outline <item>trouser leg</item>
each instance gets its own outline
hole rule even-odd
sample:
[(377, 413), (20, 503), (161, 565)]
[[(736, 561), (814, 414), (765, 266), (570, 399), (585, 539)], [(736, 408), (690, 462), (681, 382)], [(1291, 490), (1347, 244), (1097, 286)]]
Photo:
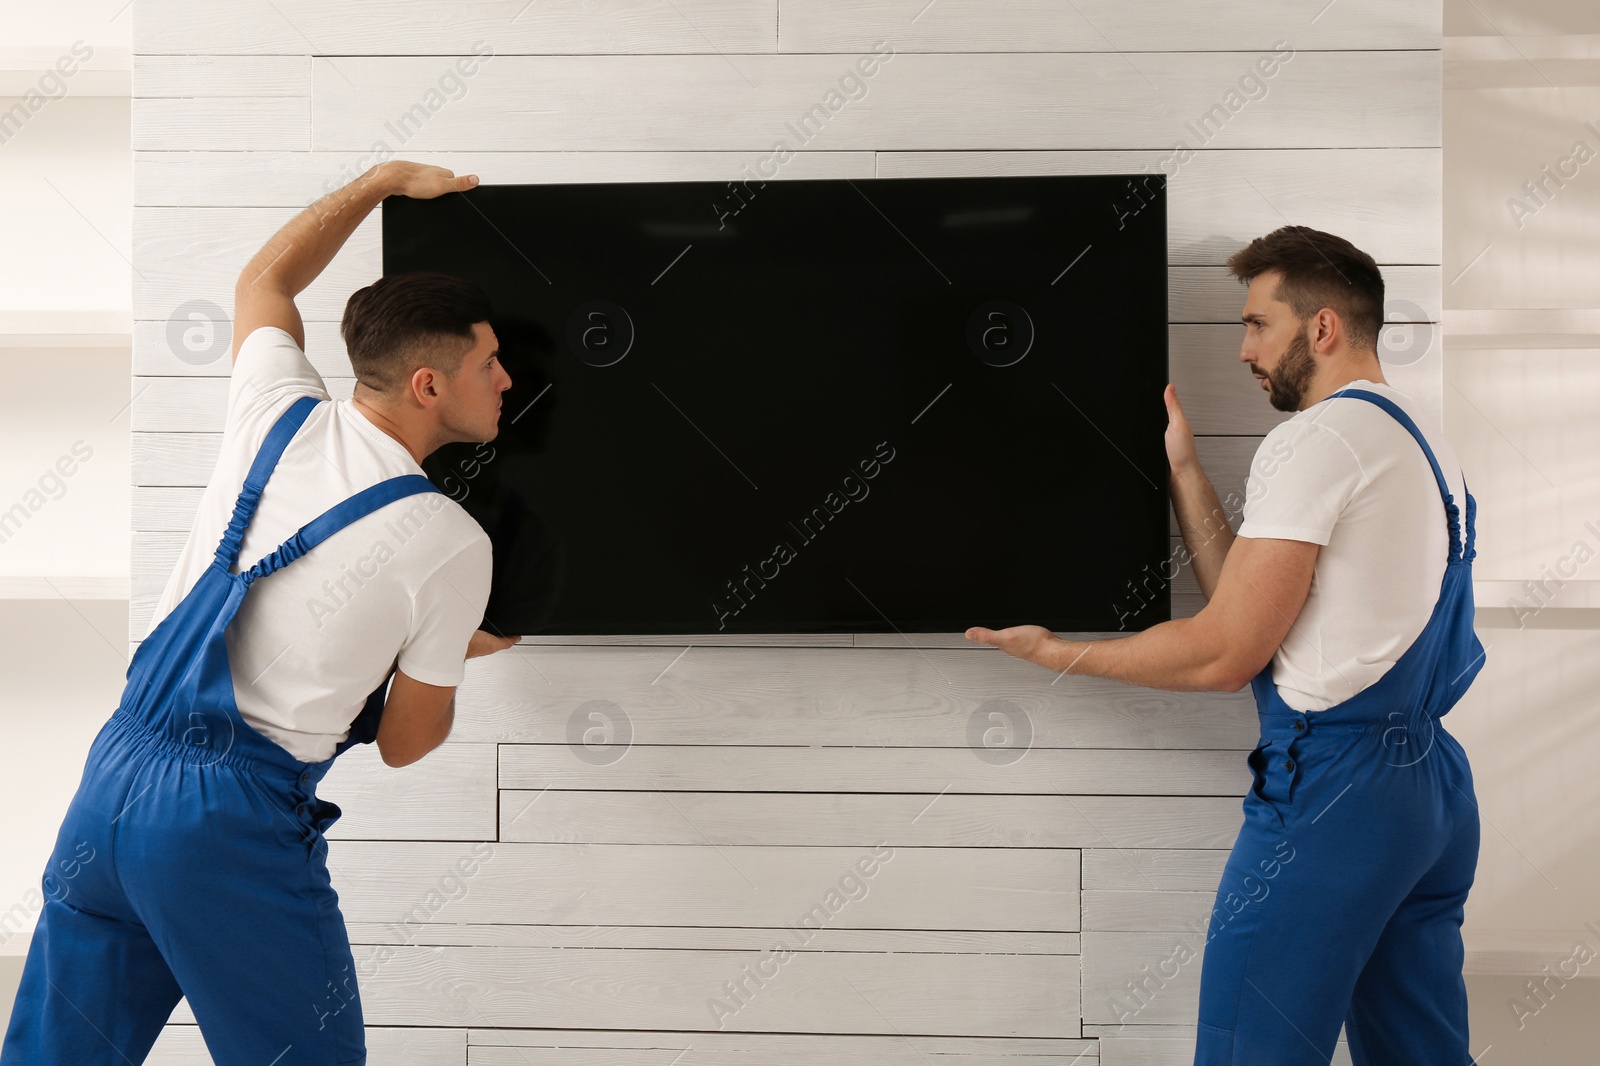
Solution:
[[(1346, 1027), (1355, 1066), (1466, 1066), (1472, 1061), (1468, 1040), (1468, 1002), (1462, 970), (1464, 950), (1460, 932), (1467, 895), (1474, 879), (1480, 840), (1479, 821), (1468, 774), (1465, 782), (1447, 786), (1448, 811), (1453, 832), (1445, 851), (1392, 915), (1355, 987)], [(1447, 764), (1455, 760), (1452, 742), (1442, 738), (1432, 755)]]
[[(151, 932), (162, 942), (216, 1066), (358, 1066), (366, 1061), (363, 1019), (354, 960), (325, 861), (327, 842), (316, 825), (317, 805), (266, 785), (247, 772), (225, 765), (175, 767), (183, 784), (140, 805), (138, 833), (126, 833), (119, 863), (135, 897), (148, 903)], [(193, 811), (183, 797), (207, 796), (205, 810)], [(157, 832), (155, 826), (174, 823), (177, 831)]]
[(141, 925), (75, 908), (68, 899), (46, 901), (34, 934), (0, 1058), (6, 1066), (126, 1066), (143, 1062), (180, 997), (180, 989), (148, 932)]
[(1286, 832), (1274, 819), (1248, 820), (1230, 855), (1215, 901), (1203, 957), (1195, 1066), (1326, 1066), (1333, 1053), (1364, 948), (1378, 933), (1336, 911), (1322, 889), (1328, 878), (1340, 876), (1337, 862), (1314, 837)]

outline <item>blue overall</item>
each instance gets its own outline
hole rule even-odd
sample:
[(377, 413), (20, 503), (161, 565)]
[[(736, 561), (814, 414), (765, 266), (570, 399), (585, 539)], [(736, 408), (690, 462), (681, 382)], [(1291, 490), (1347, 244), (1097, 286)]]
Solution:
[(1470, 1066), (1461, 926), (1479, 849), (1479, 819), (1467, 756), (1438, 720), (1460, 699), (1484, 664), (1484, 650), (1473, 630), (1474, 498), (1467, 492), (1464, 547), (1457, 505), (1428, 443), (1410, 418), (1390, 400), (1373, 392), (1350, 388), (1332, 394), (1369, 400), (1396, 418), (1420, 444), (1432, 467), (1448, 518), (1449, 554), (1438, 600), (1421, 635), (1380, 679), (1341, 704), (1310, 714), (1287, 706), (1273, 684), (1270, 662), (1252, 681), (1262, 736), (1248, 761), (1255, 780), (1243, 803), (1244, 823), (1224, 870), (1209, 924), (1201, 977), (1196, 1066), (1293, 1066), (1329, 1063), (1343, 1022), (1356, 1066)]
[[(217, 1066), (331, 1066), (366, 1062), (363, 1023), (351, 949), (326, 865), (324, 832), (342, 812), (314, 792), (334, 760), (306, 764), (244, 722), (236, 705), (224, 635), (252, 582), (286, 566), (355, 520), (402, 496), (437, 490), (423, 475), (397, 476), (357, 493), (309, 523), (249, 570), (233, 574), (243, 536), (277, 461), (318, 400), (306, 395), (295, 400), (273, 426), (250, 469), (214, 559), (181, 602), (136, 650), (118, 708), (96, 737), (44, 878), (46, 903), (38, 921), (1, 1056), (5, 1066), (126, 1066), (142, 1062), (180, 998), (186, 996)], [(375, 737), (393, 668), (368, 699), (335, 755)]]

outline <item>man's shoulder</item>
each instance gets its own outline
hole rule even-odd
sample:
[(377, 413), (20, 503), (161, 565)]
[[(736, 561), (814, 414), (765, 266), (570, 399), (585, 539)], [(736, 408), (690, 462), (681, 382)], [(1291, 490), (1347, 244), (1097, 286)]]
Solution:
[(425, 491), (412, 498), (412, 507), (403, 509), (415, 515), (419, 507), (426, 519), (397, 530), (413, 537), (426, 531), (430, 555), (441, 562), (459, 557), (464, 561), (477, 561), (486, 566), (492, 559), (492, 542), (481, 525), (460, 504), (441, 491)]

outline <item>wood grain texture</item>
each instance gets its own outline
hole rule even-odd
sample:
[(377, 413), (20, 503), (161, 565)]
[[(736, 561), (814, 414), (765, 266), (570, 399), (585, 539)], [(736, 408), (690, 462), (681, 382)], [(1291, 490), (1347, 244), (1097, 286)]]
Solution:
[[(1119, 147), (1169, 150), (1205, 113), (1216, 116), (1210, 126), (1186, 140), (1192, 148), (1223, 137), (1231, 148), (1439, 147), (1439, 114), (1412, 101), (1438, 95), (1441, 64), (1438, 51), (1301, 52), (1277, 73), (1268, 96), (1249, 104), (1235, 92), (1240, 78), (1254, 75), (1255, 52), (1076, 54), (900, 54), (881, 66), (847, 106), (835, 86), (855, 74), (856, 55), (746, 55), (724, 64), (683, 56), (499, 56), (479, 69), (467, 93), (443, 104), (403, 142), (410, 150), (452, 151), (513, 139), (549, 150), (741, 150), (769, 154), (776, 140), (788, 137), (790, 148), (887, 151)], [(313, 61), (311, 147), (319, 151), (363, 152), (384, 133), (386, 118), (407, 114), (447, 64), (437, 57), (343, 57)], [(211, 147), (207, 139), (224, 132), (200, 120), (134, 147), (180, 151)], [(789, 134), (785, 125), (815, 114), (810, 130)], [(1239, 106), (1223, 106), (1231, 91)]]
[(1322, 17), (1299, 9), (1244, 9), (1234, 0), (1203, 0), (1186, 7), (1183, 18), (1110, 0), (1084, 0), (1066, 7), (1044, 0), (1024, 0), (1008, 7), (1003, 20), (979, 0), (949, 0), (926, 12), (925, 0), (785, 0), (780, 20), (777, 0), (697, 0), (540, 4), (521, 9), (491, 0), (457, 0), (447, 16), (397, 0), (367, 0), (361, 3), (318, 3), (314, 0), (243, 0), (222, 12), (169, 0), (148, 0), (150, 6), (134, 30), (134, 52), (239, 54), (293, 52), (314, 46), (323, 55), (463, 55), (480, 39), (492, 41), (498, 54), (793, 52), (860, 51), (887, 37), (902, 51), (988, 52), (1269, 49), (1282, 39), (1301, 49), (1438, 49), (1443, 45), (1438, 7), (1417, 1), (1350, 0)]
[(499, 746), (499, 786), (504, 790), (576, 789), (581, 790), (760, 793), (854, 792), (859, 793), (905, 792), (931, 795), (1090, 795), (1099, 794), (1242, 795), (1251, 778), (1240, 754), (1232, 751), (1152, 751), (1034, 748), (1007, 766), (979, 759), (965, 749), (881, 747), (694, 747), (678, 745), (636, 745), (617, 761), (599, 765), (578, 758), (567, 744), (503, 744)]
[(636, 925), (764, 928), (777, 931), (800, 921), (818, 928), (1076, 932), (1079, 855), (1071, 850), (891, 848), (892, 857), (871, 865), (872, 849), (864, 847), (699, 846), (335, 841), (330, 844), (328, 861), (347, 921), (408, 926), (425, 922), (537, 925)]
[(194, 144), (197, 140), (195, 131), (204, 131), (198, 138), (208, 149), (220, 151), (304, 151), (310, 144), (310, 98), (279, 96), (257, 97), (207, 96), (192, 98), (156, 98), (140, 100), (131, 113), (130, 143), (134, 149), (164, 150), (173, 145)]
[(455, 0), (446, 8), (431, 8), (400, 0), (239, 0), (225, 8), (200, 7), (177, 0), (141, 0), (141, 17), (134, 26), (134, 52), (155, 54), (203, 52), (220, 55), (314, 51), (319, 55), (454, 56), (470, 54), (475, 45), (487, 40), (498, 54), (685, 53), (768, 52), (775, 50), (778, 0), (565, 0), (556, 3), (508, 4), (494, 0)]
[(530, 1023), (560, 1028), (716, 1030), (721, 1027), (755, 1032), (1036, 1037), (1078, 1036), (1078, 959), (1066, 956), (912, 955), (868, 953), (795, 953), (767, 968), (776, 972), (759, 987), (747, 983), (747, 1002), (730, 1015), (713, 1012), (711, 1000), (738, 1006), (726, 987), (776, 955), (755, 952), (611, 950), (464, 948), (399, 948), (379, 964), (373, 948), (360, 949), (357, 964), (377, 971), (362, 983), (364, 1015), (374, 1024), (526, 1026)]
[(133, 99), (141, 101), (205, 98), (218, 99), (266, 99), (275, 97), (309, 99), (311, 92), (311, 56), (291, 54), (249, 56), (204, 54), (161, 55), (141, 55), (134, 56), (131, 85)]
[[(1120, 1026), (1086, 1025), (1084, 1035), (1096, 1038), (1103, 1066), (1192, 1066), (1195, 1054), (1196, 1027), (1192, 1025), (1131, 1024)], [(1328, 1066), (1350, 1066), (1351, 1062), (1347, 1044), (1341, 1039)]]
[(1078, 1050), (1022, 1058), (1004, 1049), (969, 1054), (926, 1052), (907, 1044), (904, 1037), (892, 1036), (875, 1046), (859, 1048), (862, 1058), (847, 1057), (852, 1053), (834, 1045), (848, 1038), (836, 1037), (817, 1038), (815, 1044), (765, 1050), (757, 1057), (745, 1050), (702, 1049), (686, 1042), (683, 1049), (586, 1049), (530, 1047), (469, 1047), (469, 1062), (474, 1066), (743, 1066), (754, 1061), (767, 1066), (830, 1066), (841, 1061), (870, 1062), (878, 1066), (996, 1066), (1094, 1066), (1099, 1060), (1092, 1041), (1080, 1042)]
[(715, 793), (520, 791), (502, 791), (500, 840), (564, 843), (862, 846), (884, 841), (896, 847), (1056, 849), (1090, 847), (1230, 847), (1240, 825), (1239, 800), (1233, 797), (868, 795), (856, 794), (733, 794)]
[[(468, 1052), (466, 1029), (432, 1029), (417, 1027), (392, 1028), (370, 1027), (366, 1031), (368, 1066), (466, 1066)], [(174, 1016), (186, 1019), (187, 1024), (167, 1024), (145, 1062), (146, 1066), (213, 1066), (213, 1061), (185, 1001)]]
[(467, 744), (448, 742), (411, 765), (395, 769), (383, 763), (375, 745), (359, 745), (341, 756), (318, 787), (318, 797), (338, 804), (345, 813), (326, 834), (333, 839), (494, 840), (496, 835), (498, 795), (495, 780), (496, 750), (493, 744)]
[(1191, 1024), (1197, 1016), (1199, 984), (1206, 937), (1204, 924), (1197, 928), (1166, 932), (1084, 932), (1083, 937), (1083, 1023), (1108, 1025)]
[(1157, 6), (1121, 3), (1116, 0), (1078, 0), (1064, 5), (1051, 0), (1021, 0), (1007, 5), (1005, 19), (994, 18), (994, 8), (982, 0), (950, 0), (929, 6), (926, 0), (881, 0), (863, 5), (858, 0), (784, 0), (778, 44), (781, 51), (812, 52), (858, 50), (887, 37), (902, 51), (997, 52), (1138, 50), (1143, 51), (1190, 51), (1249, 48), (1267, 50), (1283, 39), (1302, 50), (1355, 48), (1438, 49), (1443, 45), (1437, 6), (1415, 0), (1392, 4), (1379, 0), (1357, 0), (1316, 17), (1316, 10), (1285, 6), (1251, 9), (1247, 19), (1233, 0), (1200, 0), (1175, 11)]
[[(567, 948), (641, 948), (687, 950), (710, 948), (751, 951), (765, 950), (773, 942), (771, 929), (730, 927), (722, 928), (657, 926), (598, 926), (351, 922), (346, 924), (351, 943), (432, 946), (509, 946)], [(813, 929), (805, 942), (792, 945), (793, 951), (890, 952), (917, 954), (1027, 954), (1080, 955), (1081, 941), (1077, 932), (938, 930), (850, 929)]]
[[(570, 1028), (856, 1034), (896, 1037), (923, 1036), (1079, 1038), (1079, 959), (1073, 956), (917, 955), (882, 953), (776, 952), (777, 937), (770, 951), (565, 950), (518, 947), (357, 947), (354, 951), (365, 1019), (370, 1026)], [(187, 1023), (193, 1018), (186, 1001), (173, 1013), (173, 1022)]]
[(1085, 888), (1105, 892), (1153, 890), (1175, 892), (1215, 891), (1227, 858), (1226, 851), (1173, 849), (1164, 851), (1124, 850), (1120, 852), (1097, 850), (1084, 853), (1083, 873)]
[(1085, 892), (1082, 901), (1083, 923), (1086, 928), (1101, 932), (1182, 932), (1205, 927), (1216, 901), (1215, 891), (1179, 892), (1150, 889), (1145, 891)]
[(1096, 1049), (1094, 1041), (1075, 1038), (1010, 1038), (902, 1036), (855, 1036), (821, 1037), (806, 1035), (728, 1032), (596, 1031), (547, 1029), (513, 1030), (473, 1027), (468, 1030), (468, 1049), (483, 1047), (656, 1049), (680, 1052), (689, 1047), (724, 1053), (744, 1052), (748, 1062), (765, 1062), (765, 1055), (832, 1047), (844, 1062), (876, 1063), (878, 1055), (897, 1047), (923, 1055), (935, 1066), (949, 1066), (945, 1057), (998, 1055), (1018, 1057), (1012, 1066), (1044, 1066), (1034, 1058), (1085, 1054), (1084, 1063), (1092, 1062)]

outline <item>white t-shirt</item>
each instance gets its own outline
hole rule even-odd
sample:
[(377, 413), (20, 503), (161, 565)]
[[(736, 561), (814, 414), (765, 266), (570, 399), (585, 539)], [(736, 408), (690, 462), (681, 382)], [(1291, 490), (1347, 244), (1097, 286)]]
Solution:
[[(1272, 661), (1272, 676), (1281, 698), (1293, 710), (1320, 711), (1347, 700), (1382, 677), (1423, 631), (1439, 597), (1448, 554), (1448, 520), (1433, 471), (1420, 445), (1394, 416), (1366, 399), (1339, 396), (1320, 402), (1279, 424), (1261, 442), (1249, 472), (1240, 536), (1307, 541), (1321, 544), (1307, 601)], [(1461, 537), (1465, 537), (1466, 505), (1462, 468), (1439, 426), (1421, 417), (1413, 400), (1388, 385), (1361, 379), (1347, 387), (1368, 390), (1391, 400), (1415, 422), (1432, 449), (1460, 512)]]
[[(427, 684), (450, 687), (463, 681), (465, 653), (472, 633), (481, 624), (490, 589), (492, 554), (489, 537), (469, 514), (442, 493), (427, 492), (395, 500), (350, 524), (287, 566), (252, 583), (226, 635), (237, 707), (246, 723), (305, 762), (331, 758), (369, 694), (382, 684), (391, 665)], [(270, 474), (232, 572), (246, 571), (322, 513), (368, 487), (398, 475), (424, 473), (403, 445), (377, 427), (349, 400), (337, 400), (315, 406)], [(263, 326), (244, 340), (232, 374), (221, 454), (198, 508), (195, 525), (153, 615), (151, 631), (186, 595), (213, 559), (251, 465), (277, 418), (301, 395), (330, 400), (322, 379), (287, 331)]]

